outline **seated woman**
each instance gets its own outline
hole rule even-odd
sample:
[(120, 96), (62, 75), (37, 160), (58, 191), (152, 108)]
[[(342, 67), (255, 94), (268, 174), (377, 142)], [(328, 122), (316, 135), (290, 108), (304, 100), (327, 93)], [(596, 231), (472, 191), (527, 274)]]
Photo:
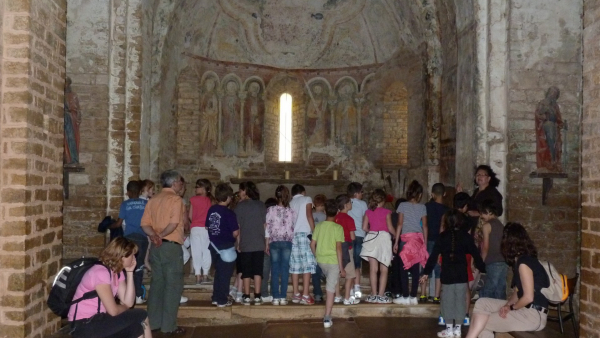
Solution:
[[(124, 338), (139, 337), (152, 338), (146, 311), (139, 309), (129, 309), (135, 304), (135, 290), (133, 278), (133, 274), (136, 264), (135, 254), (138, 250), (135, 243), (123, 237), (116, 237), (102, 252), (99, 259), (102, 264), (95, 265), (86, 272), (77, 288), (73, 300), (81, 297), (87, 292), (96, 290), (98, 297), (84, 300), (72, 305), (69, 311), (68, 318), (74, 327), (72, 333), (73, 337), (98, 338)], [(120, 301), (116, 302), (117, 297)]]
[(548, 309), (548, 301), (540, 290), (549, 286), (550, 282), (547, 273), (537, 258), (537, 251), (527, 232), (520, 223), (508, 223), (504, 228), (501, 246), (501, 251), (507, 262), (513, 269), (513, 285), (515, 289), (513, 293), (507, 301), (488, 298), (481, 298), (476, 302), (473, 312), (473, 316), (467, 338), (494, 338), (494, 332), (529, 331), (538, 331), (543, 329), (546, 325)]

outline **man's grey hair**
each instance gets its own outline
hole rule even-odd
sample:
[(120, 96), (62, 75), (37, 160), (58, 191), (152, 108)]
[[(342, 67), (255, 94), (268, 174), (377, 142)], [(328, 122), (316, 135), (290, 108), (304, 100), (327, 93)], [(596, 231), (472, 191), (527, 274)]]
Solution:
[(172, 187), (173, 183), (179, 181), (182, 177), (178, 171), (171, 169), (163, 172), (160, 177), (161, 184), (163, 188), (168, 188)]

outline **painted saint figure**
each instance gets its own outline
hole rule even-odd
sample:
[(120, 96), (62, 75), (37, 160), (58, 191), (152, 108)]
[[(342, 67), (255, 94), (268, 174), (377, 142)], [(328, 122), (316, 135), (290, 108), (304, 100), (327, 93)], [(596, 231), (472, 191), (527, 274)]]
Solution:
[(72, 81), (69, 76), (65, 79), (64, 100), (64, 157), (63, 162), (67, 165), (75, 165), (79, 164), (80, 125), (81, 123), (81, 111), (77, 94), (72, 91), (71, 86)]
[(357, 114), (355, 106), (354, 107), (353, 96), (354, 90), (351, 84), (345, 84), (338, 91), (338, 101), (335, 112), (335, 135), (338, 142), (344, 145), (355, 145), (357, 142)]
[(315, 84), (312, 89), (312, 95), (309, 95), (309, 100), (307, 111), (307, 128), (308, 144), (312, 146), (326, 145), (328, 125), (327, 120), (327, 98), (323, 91), (322, 85), (318, 84)]
[(215, 89), (215, 80), (211, 78), (205, 79), (205, 90), (201, 97), (200, 108), (202, 123), (200, 133), (200, 142), (201, 146), (205, 152), (212, 153), (217, 145), (218, 119), (218, 98)]
[(561, 129), (563, 129), (563, 122), (557, 100), (560, 95), (560, 91), (557, 87), (553, 86), (548, 89), (544, 99), (539, 102), (535, 113), (536, 141), (536, 160), (538, 169), (544, 169), (548, 171), (559, 172), (563, 169), (561, 168), (562, 146)]
[(241, 140), (240, 119), (240, 103), (238, 95), (238, 84), (234, 81), (229, 81), (226, 85), (226, 92), (222, 102), (222, 141), (223, 151), (225, 155), (237, 155), (238, 151), (239, 141)]
[(260, 97), (261, 87), (258, 82), (251, 82), (248, 87), (249, 96), (245, 99), (244, 118), (244, 128), (245, 148), (247, 153), (260, 153), (263, 149), (263, 133), (264, 115), (265, 107), (263, 99)]

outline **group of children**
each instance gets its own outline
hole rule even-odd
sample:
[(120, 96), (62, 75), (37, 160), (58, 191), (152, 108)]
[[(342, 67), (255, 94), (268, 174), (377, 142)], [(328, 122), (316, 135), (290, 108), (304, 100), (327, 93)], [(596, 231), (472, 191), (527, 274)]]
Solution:
[[(444, 205), (445, 187), (440, 183), (433, 185), (430, 201), (422, 205), (423, 187), (414, 180), (407, 189), (406, 199), (397, 200), (395, 213), (386, 207), (387, 195), (382, 189), (374, 189), (366, 203), (363, 199), (362, 184), (354, 182), (348, 185), (347, 193), (330, 200), (319, 194), (313, 200), (302, 185), (296, 184), (290, 190), (282, 184), (275, 189), (274, 196), (262, 202), (256, 185), (250, 181), (241, 183), (237, 193), (226, 183), (218, 184), (213, 191), (210, 181), (200, 178), (195, 185), (195, 195), (189, 199), (189, 238), (193, 268), (197, 284), (213, 283), (212, 303), (220, 307), (230, 306), (236, 301), (245, 305), (270, 302), (274, 305), (287, 305), (288, 275), (292, 276), (292, 303), (310, 305), (323, 300), (320, 280), (325, 279), (326, 303), (324, 327), (332, 326), (331, 314), (333, 303), (358, 304), (361, 298), (360, 281), (362, 260), (369, 261), (371, 292), (364, 301), (372, 303), (411, 305), (429, 301), (441, 303), (440, 324), (448, 327), (438, 335), (448, 337), (459, 335), (461, 324), (469, 325), (468, 307), (471, 300), (471, 289), (477, 273), (492, 269), (480, 294), (484, 297), (505, 298), (506, 265), (500, 251), (502, 224), (497, 218), (498, 210), (490, 200), (479, 206), (480, 217), (474, 218), (466, 214), (471, 197), (462, 192), (455, 195), (453, 210)], [(147, 251), (148, 241), (138, 223), (144, 208), (144, 198), (150, 198), (153, 191), (151, 184), (135, 181), (127, 185), (129, 199), (122, 204), (117, 224), (126, 223), (125, 235), (136, 243), (143, 254)], [(138, 258), (135, 276), (136, 293), (139, 302), (143, 296), (141, 285), (144, 264), (149, 269), (149, 264)], [(230, 288), (230, 280), (235, 268), (237, 276), (236, 282)], [(345, 278), (344, 295), (340, 294), (340, 278)], [(433, 276), (431, 293), (425, 282)], [(208, 275), (213, 264), (215, 269), (213, 281)], [(309, 292), (312, 278), (314, 299)], [(267, 289), (270, 274), (271, 297)], [(417, 295), (419, 283), (422, 287), (421, 296)], [(472, 261), (478, 270), (473, 274)], [(255, 286), (251, 295), (251, 280)]]

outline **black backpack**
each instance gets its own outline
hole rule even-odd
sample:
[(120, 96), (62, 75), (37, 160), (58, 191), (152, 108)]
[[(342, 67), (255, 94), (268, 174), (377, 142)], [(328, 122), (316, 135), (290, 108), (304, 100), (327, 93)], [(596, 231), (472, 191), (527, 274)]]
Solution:
[[(95, 265), (102, 264), (97, 258), (90, 257), (76, 260), (65, 266), (61, 269), (55, 278), (47, 301), (48, 307), (56, 314), (66, 319), (71, 305), (76, 304), (83, 300), (90, 299), (98, 297), (98, 313), (100, 310), (100, 300), (95, 290), (87, 292), (80, 298), (73, 300), (77, 288), (86, 272)], [(110, 268), (106, 267), (110, 275), (111, 273)]]

